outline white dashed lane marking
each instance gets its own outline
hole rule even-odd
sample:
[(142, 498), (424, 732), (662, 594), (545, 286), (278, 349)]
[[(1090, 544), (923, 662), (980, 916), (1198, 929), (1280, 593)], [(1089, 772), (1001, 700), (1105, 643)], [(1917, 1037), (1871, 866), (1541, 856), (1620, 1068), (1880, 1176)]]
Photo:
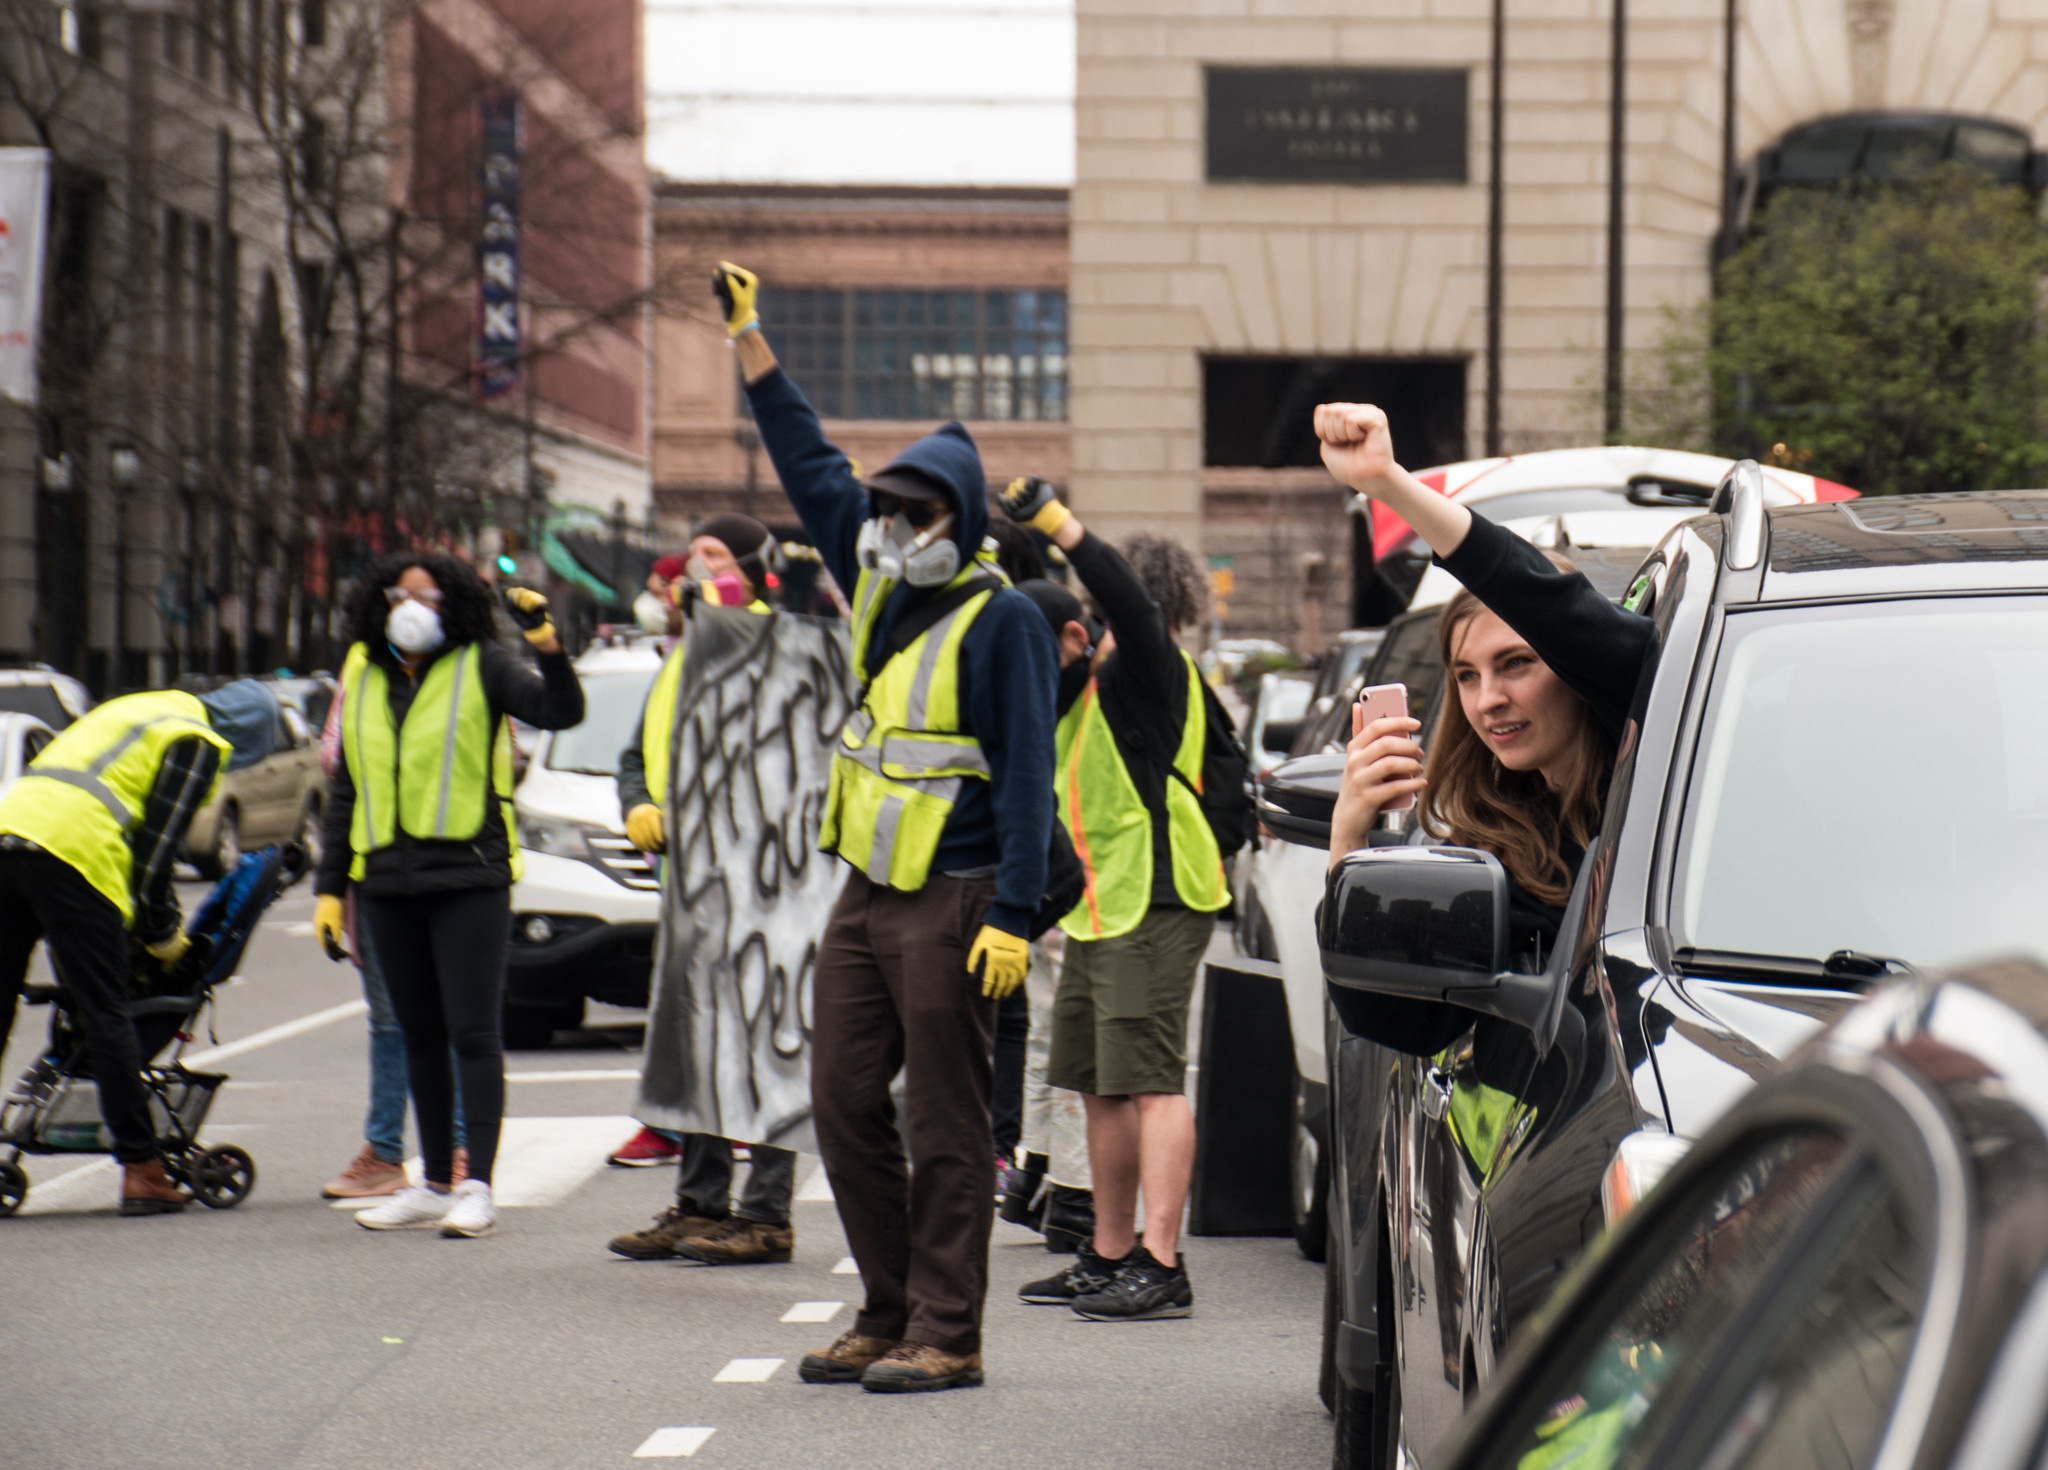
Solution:
[(859, 1271), (857, 1262), (850, 1256), (839, 1261), (832, 1269), (832, 1274), (847, 1275), (857, 1275)]
[(835, 1197), (821, 1161), (812, 1172), (795, 1197), (800, 1202), (835, 1202)]
[(714, 1376), (714, 1383), (755, 1383), (766, 1382), (773, 1375), (783, 1362), (783, 1358), (737, 1358), (732, 1360)]
[(664, 1427), (655, 1431), (632, 1453), (635, 1458), (670, 1457), (692, 1457), (716, 1431), (711, 1427)]
[(844, 1301), (808, 1301), (797, 1303), (781, 1316), (780, 1321), (784, 1323), (826, 1323), (832, 1321), (845, 1305)]
[(620, 1080), (638, 1080), (641, 1074), (637, 1069), (585, 1069), (581, 1070), (533, 1071), (507, 1071), (506, 1083), (557, 1083)]

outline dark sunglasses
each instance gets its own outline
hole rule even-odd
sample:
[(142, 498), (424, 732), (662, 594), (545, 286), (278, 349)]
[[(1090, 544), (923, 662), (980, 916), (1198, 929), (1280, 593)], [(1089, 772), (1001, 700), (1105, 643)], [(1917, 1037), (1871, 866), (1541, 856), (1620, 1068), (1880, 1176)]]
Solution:
[(928, 527), (945, 512), (945, 508), (939, 501), (901, 497), (884, 491), (870, 491), (871, 506), (876, 517), (886, 519), (902, 514), (912, 527), (922, 530)]

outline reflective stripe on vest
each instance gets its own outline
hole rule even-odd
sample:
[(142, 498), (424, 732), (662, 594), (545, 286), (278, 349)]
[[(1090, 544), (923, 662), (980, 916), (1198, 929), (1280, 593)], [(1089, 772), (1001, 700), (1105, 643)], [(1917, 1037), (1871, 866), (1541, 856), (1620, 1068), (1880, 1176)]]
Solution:
[[(231, 748), (226, 739), (214, 731), (198, 698), (186, 693), (159, 691), (120, 697), (98, 706), (55, 738), (0, 801), (0, 831), (23, 836), (75, 868), (120, 910), (125, 922), (133, 922), (133, 853), (130, 843), (170, 744), (196, 736), (214, 745), (225, 758)], [(218, 785), (218, 772), (205, 798), (210, 800)]]
[[(1086, 872), (1084, 897), (1061, 922), (1062, 931), (1079, 941), (1112, 938), (1135, 930), (1151, 906), (1154, 881), (1153, 822), (1102, 712), (1098, 685), (1092, 679), (1058, 727), (1055, 787), (1059, 817), (1071, 835)], [(1182, 653), (1189, 678), (1188, 700), (1174, 767), (1186, 781), (1166, 776), (1164, 794), (1174, 890), (1185, 907), (1203, 913), (1224, 908), (1229, 896), (1216, 839), (1192, 787), (1199, 788), (1206, 733), (1205, 706), (1195, 664)]]
[[(865, 700), (843, 728), (832, 767), (819, 846), (860, 868), (872, 882), (907, 892), (923, 888), (946, 821), (966, 779), (989, 779), (989, 764), (974, 736), (960, 729), (958, 648), (993, 591), (976, 594), (948, 612), (887, 663), (869, 683)], [(861, 671), (880, 610), (895, 583), (864, 569), (857, 582), (853, 602), (851, 640), (854, 668)], [(987, 570), (979, 562), (971, 563), (949, 587)]]
[(522, 871), (511, 799), (511, 747), (507, 723), (492, 718), (482, 681), (480, 646), (472, 644), (437, 659), (425, 673), (401, 727), (394, 725), (387, 672), (356, 646), (344, 666), (343, 752), (357, 795), (349, 834), (354, 857), (350, 877), (362, 878), (368, 853), (392, 845), (400, 831), (417, 838), (466, 842), (481, 833), (493, 793), (500, 802), (514, 878)]
[[(657, 806), (665, 805), (673, 760), (671, 745), (677, 726), (687, 632), (667, 655), (643, 705), (641, 725), (644, 777), (650, 795)], [(744, 609), (758, 615), (771, 615), (773, 609), (757, 598)]]

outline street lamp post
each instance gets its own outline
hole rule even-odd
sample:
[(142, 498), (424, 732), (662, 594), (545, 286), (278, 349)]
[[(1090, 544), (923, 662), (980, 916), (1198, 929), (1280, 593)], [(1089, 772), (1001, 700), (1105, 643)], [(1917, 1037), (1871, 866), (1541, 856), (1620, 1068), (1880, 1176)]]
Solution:
[(126, 687), (129, 679), (128, 598), (128, 545), (127, 526), (130, 500), (140, 477), (141, 466), (140, 455), (131, 444), (117, 442), (108, 448), (109, 481), (113, 491), (115, 519), (114, 616), (113, 620), (114, 668), (109, 684), (115, 693)]

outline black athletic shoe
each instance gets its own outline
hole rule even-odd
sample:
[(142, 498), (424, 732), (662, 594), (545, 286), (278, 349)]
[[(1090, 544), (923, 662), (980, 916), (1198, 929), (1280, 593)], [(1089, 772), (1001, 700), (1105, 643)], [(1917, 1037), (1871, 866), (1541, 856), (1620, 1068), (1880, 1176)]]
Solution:
[(1188, 1317), (1191, 1313), (1193, 1297), (1183, 1258), (1172, 1268), (1164, 1267), (1141, 1245), (1118, 1268), (1112, 1281), (1100, 1290), (1073, 1298), (1073, 1311), (1090, 1321), (1141, 1320)]
[(1070, 1305), (1080, 1296), (1100, 1291), (1110, 1285), (1123, 1262), (1107, 1260), (1099, 1255), (1089, 1240), (1079, 1241), (1075, 1261), (1053, 1276), (1020, 1287), (1019, 1299), (1026, 1304)]

